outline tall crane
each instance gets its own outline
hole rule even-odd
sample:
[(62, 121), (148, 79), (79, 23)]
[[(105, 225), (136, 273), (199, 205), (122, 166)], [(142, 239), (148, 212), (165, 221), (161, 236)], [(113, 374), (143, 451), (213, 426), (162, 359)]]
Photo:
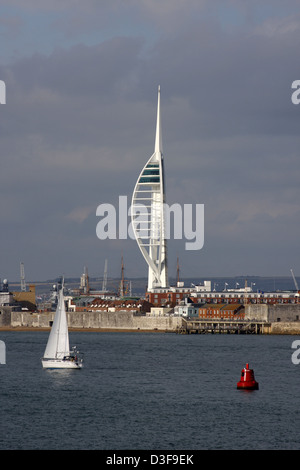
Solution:
[(298, 283), (297, 282), (294, 274), (292, 269), (289, 271), (291, 271), (295, 286), (297, 291), (299, 291)]
[(102, 291), (105, 292), (106, 292), (107, 288), (107, 259), (105, 260), (104, 273), (102, 285)]
[(123, 297), (125, 294), (125, 290), (124, 273), (124, 268), (123, 257), (122, 255), (121, 268), (121, 280), (120, 284), (119, 293), (120, 297)]
[(85, 293), (88, 294), (89, 294), (90, 290), (89, 280), (88, 269), (85, 265), (84, 270), (85, 283)]
[(24, 264), (22, 261), (20, 264), (20, 269), (21, 285), (21, 291), (24, 292), (26, 291), (25, 273), (24, 268)]
[(179, 259), (177, 256), (177, 285), (179, 288), (180, 276), (180, 268), (179, 263)]

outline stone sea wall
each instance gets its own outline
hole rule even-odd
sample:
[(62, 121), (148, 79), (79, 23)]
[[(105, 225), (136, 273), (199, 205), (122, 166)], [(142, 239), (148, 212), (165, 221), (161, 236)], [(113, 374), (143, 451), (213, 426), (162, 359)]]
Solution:
[(249, 304), (245, 306), (245, 318), (251, 320), (264, 321), (273, 323), (274, 322), (296, 322), (300, 321), (300, 304), (277, 304), (273, 305), (259, 304)]
[[(69, 312), (67, 315), (69, 328), (88, 329), (105, 329), (128, 330), (149, 330), (174, 331), (181, 325), (182, 319), (178, 317), (167, 316), (163, 317), (155, 316), (142, 316), (134, 315), (133, 312)], [(54, 318), (54, 312), (45, 313), (11, 312), (11, 327), (49, 328)], [(1, 314), (0, 316), (0, 328), (1, 326)]]
[[(174, 332), (181, 328), (184, 321), (181, 317), (169, 316), (145, 316), (137, 315), (132, 312), (124, 311), (119, 312), (67, 312), (69, 328), (74, 329), (112, 330), (155, 331), (163, 331)], [(277, 334), (283, 334), (300, 335), (300, 304), (280, 304), (272, 306), (250, 304), (245, 307), (246, 314), (245, 319), (251, 321), (263, 321), (268, 323), (269, 327), (264, 329), (264, 333)], [(11, 311), (10, 307), (0, 307), (0, 328), (30, 328), (49, 329), (52, 324), (55, 312), (41, 313), (19, 312)]]
[(300, 335), (300, 322), (273, 322), (275, 323), (271, 323), (271, 327), (270, 334), (287, 335)]

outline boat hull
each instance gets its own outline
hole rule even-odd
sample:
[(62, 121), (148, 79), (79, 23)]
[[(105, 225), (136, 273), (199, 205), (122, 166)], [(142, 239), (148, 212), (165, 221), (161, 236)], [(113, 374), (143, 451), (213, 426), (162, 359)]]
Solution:
[(78, 369), (82, 368), (82, 364), (81, 362), (73, 361), (58, 359), (42, 359), (42, 365), (44, 369)]
[(237, 389), (252, 390), (258, 390), (259, 388), (259, 387), (258, 383), (254, 380), (252, 381), (245, 382), (239, 381), (237, 384)]

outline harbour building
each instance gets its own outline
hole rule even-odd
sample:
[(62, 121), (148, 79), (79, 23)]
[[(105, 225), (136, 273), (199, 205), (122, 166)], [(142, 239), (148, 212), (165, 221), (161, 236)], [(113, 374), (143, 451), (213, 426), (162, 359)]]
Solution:
[(132, 228), (139, 248), (148, 265), (148, 291), (159, 288), (168, 288), (167, 244), (165, 233), (165, 215), (164, 211), (165, 195), (164, 166), (162, 147), (161, 122), (160, 107), (160, 86), (158, 92), (157, 114), (155, 142), (154, 152), (143, 168), (137, 180), (133, 193), (131, 207)]

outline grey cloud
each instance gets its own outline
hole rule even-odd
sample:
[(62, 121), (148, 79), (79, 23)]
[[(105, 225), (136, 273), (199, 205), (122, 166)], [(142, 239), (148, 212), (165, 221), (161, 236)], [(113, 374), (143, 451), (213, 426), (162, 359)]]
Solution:
[(300, 32), (290, 20), (264, 22), (260, 29), (255, 26), (229, 33), (208, 17), (197, 23), (187, 15), (181, 23), (181, 28), (156, 34), (153, 48), (141, 37), (116, 38), (95, 45), (79, 44), (54, 50), (51, 54), (36, 54), (0, 68), (0, 77), (7, 82), (7, 105), (1, 108), (1, 168), (0, 181), (1, 245), (7, 247), (2, 253), (2, 264), (12, 278), (24, 253), (33, 277), (46, 277), (78, 269), (79, 274), (84, 264), (88, 264), (91, 272), (99, 271), (106, 256), (118, 275), (120, 257), (124, 250), (128, 275), (147, 275), (146, 266), (134, 242), (109, 240), (101, 242), (96, 238), (96, 209), (99, 203), (118, 203), (118, 195), (128, 195), (129, 201), (138, 174), (154, 149), (157, 85), (162, 87), (162, 118), (168, 202), (205, 203), (205, 245), (200, 252), (184, 252), (184, 241), (169, 242), (170, 265), (176, 265), (175, 258), (180, 254), (182, 269), (187, 275), (242, 275), (246, 266), (255, 274), (284, 274), (298, 255), (299, 213), (299, 108), (291, 104), (291, 81), (299, 79), (296, 58)]

